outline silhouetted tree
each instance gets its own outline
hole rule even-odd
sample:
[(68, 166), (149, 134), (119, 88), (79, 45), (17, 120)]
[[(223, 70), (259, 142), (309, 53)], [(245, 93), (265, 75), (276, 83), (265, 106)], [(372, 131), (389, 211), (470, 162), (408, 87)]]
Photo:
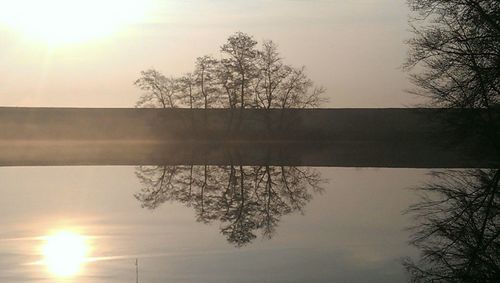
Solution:
[(197, 90), (196, 85), (196, 77), (192, 73), (188, 73), (177, 79), (177, 84), (179, 92), (179, 100), (182, 102), (180, 103), (191, 109), (196, 108), (199, 103), (199, 97), (196, 91)]
[(178, 78), (168, 78), (156, 70), (149, 70), (141, 72), (141, 77), (134, 83), (145, 92), (137, 103), (137, 107), (155, 107), (170, 108), (177, 107), (200, 108), (261, 108), (265, 109), (276, 108), (308, 108), (317, 107), (326, 100), (322, 97), (326, 89), (320, 87), (316, 87), (311, 79), (307, 77), (304, 67), (295, 68), (284, 63), (278, 52), (277, 45), (270, 41), (264, 41), (261, 51), (258, 49), (257, 42), (251, 36), (241, 32), (237, 32), (229, 37), (220, 49), (220, 60), (208, 55), (197, 58), (194, 71)]
[(500, 99), (500, 1), (493, 0), (408, 0), (410, 7), (421, 16), (413, 20), (413, 29), (415, 37), (409, 41), (410, 48), (410, 54), (406, 67), (411, 68), (418, 65), (417, 73), (412, 76), (414, 82), (419, 88), (414, 92), (431, 98), (435, 104), (449, 108), (477, 108), (490, 109), (499, 105)]
[(213, 107), (221, 103), (220, 98), (220, 92), (218, 88), (218, 83), (216, 73), (215, 71), (217, 67), (218, 63), (215, 59), (209, 56), (204, 56), (196, 59), (195, 72), (196, 81), (199, 91), (199, 96), (203, 102), (202, 107), (206, 109), (210, 107)]
[(143, 94), (135, 106), (140, 107), (169, 108), (175, 108), (178, 101), (177, 93), (178, 89), (176, 80), (172, 78), (168, 78), (159, 72), (151, 68), (150, 70), (142, 71), (140, 78), (133, 83), (145, 92)]
[[(178, 199), (187, 200), (191, 200), (192, 194), (193, 193), (191, 189), (194, 183), (195, 176), (193, 176), (193, 167), (175, 166), (139, 166), (136, 171), (136, 175), (143, 186), (144, 194), (142, 194), (140, 200), (143, 206), (152, 209), (156, 208), (162, 203), (173, 198), (175, 195)], [(189, 176), (181, 175), (187, 171), (189, 171), (191, 175)]]
[(412, 244), (420, 249), (422, 255), (417, 263), (407, 258), (404, 264), (410, 275), (412, 282), (499, 282), (500, 276), (500, 170), (496, 169), (486, 170), (475, 170), (435, 172), (434, 176), (437, 181), (419, 189), (423, 194), (420, 202), (410, 207), (408, 211), (415, 216), (417, 223), (413, 228)]
[(449, 126), (457, 135), (457, 140), (474, 138), (480, 136), (480, 141), (486, 143), (484, 147), (490, 147), (498, 142), (500, 117), (499, 112), (500, 90), (500, 5), (498, 0), (408, 0), (410, 7), (420, 16), (412, 21), (415, 37), (409, 41), (410, 49), (408, 61), (406, 67), (417, 71), (412, 75), (412, 80), (418, 88), (413, 92), (430, 98), (433, 106), (456, 109), (456, 116), (449, 120)]
[[(478, 146), (478, 152), (497, 157), (500, 153), (499, 139), (500, 65), (500, 0), (408, 0), (411, 9), (419, 15), (413, 19), (414, 38), (409, 40), (410, 50), (406, 68), (416, 70), (411, 79), (417, 87), (413, 92), (430, 98), (431, 105), (452, 109), (448, 125), (457, 136), (457, 144), (471, 142)], [(404, 264), (409, 273), (412, 282), (500, 282), (500, 218), (499, 167), (485, 170), (447, 171), (433, 172), (437, 181), (417, 190), (424, 193), (422, 200), (407, 211), (415, 215), (417, 221), (411, 243), (420, 249), (422, 255), (418, 261), (406, 260)]]
[(231, 83), (234, 88), (239, 90), (239, 104), (240, 108), (245, 108), (247, 104), (252, 103), (248, 101), (252, 95), (251, 91), (253, 82), (257, 76), (256, 59), (257, 61), (258, 52), (256, 48), (257, 42), (250, 36), (241, 32), (237, 32), (229, 37), (226, 43), (221, 46), (221, 52), (224, 57), (221, 61), (221, 63), (225, 71), (229, 73), (233, 81)]
[(264, 237), (271, 238), (282, 216), (295, 212), (302, 212), (303, 208), (312, 198), (313, 193), (322, 192), (320, 175), (315, 169), (294, 167), (258, 166), (251, 167), (230, 165), (226, 166), (206, 166), (142, 166), (137, 168), (136, 173), (142, 185), (141, 191), (134, 195), (144, 208), (154, 209), (168, 201), (177, 201), (195, 209), (197, 220), (204, 223), (219, 221), (221, 233), (226, 237), (229, 242), (237, 246), (241, 246), (249, 243), (256, 238), (255, 231), (260, 231)]
[(264, 42), (262, 49), (259, 53), (257, 64), (258, 75), (256, 79), (255, 87), (254, 106), (258, 108), (263, 108), (267, 109), (272, 108), (311, 108), (318, 107), (320, 103), (325, 101), (322, 96), (325, 91), (323, 87), (314, 87), (314, 83), (305, 75), (305, 66), (298, 69), (285, 64), (280, 56), (275, 43), (269, 40)]

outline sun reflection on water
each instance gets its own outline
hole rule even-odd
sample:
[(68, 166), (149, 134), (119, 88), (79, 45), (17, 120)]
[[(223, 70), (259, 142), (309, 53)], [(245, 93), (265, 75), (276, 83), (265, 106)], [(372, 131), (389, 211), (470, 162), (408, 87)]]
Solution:
[(87, 260), (90, 250), (90, 245), (87, 238), (79, 233), (67, 230), (61, 230), (44, 238), (44, 243), (42, 247), (43, 263), (47, 268), (50, 273), (57, 277), (63, 278), (72, 277), (80, 273), (83, 265)]

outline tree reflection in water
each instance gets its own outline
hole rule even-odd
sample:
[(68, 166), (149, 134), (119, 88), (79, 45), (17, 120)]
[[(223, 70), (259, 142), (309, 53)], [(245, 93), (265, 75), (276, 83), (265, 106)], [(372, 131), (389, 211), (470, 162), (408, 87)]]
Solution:
[(499, 187), (500, 169), (492, 169), (484, 170), (477, 169), (461, 171), (444, 171), (434, 173), (435, 182), (418, 189), (422, 193), (422, 201), (410, 207), (407, 211), (415, 216), (417, 223), (413, 228), (411, 243), (421, 251), (421, 257), (419, 261), (415, 262), (409, 259), (405, 260), (404, 265), (409, 273), (412, 282), (500, 282), (500, 191)]
[(154, 209), (168, 201), (177, 201), (195, 209), (197, 221), (205, 223), (219, 221), (221, 233), (226, 237), (228, 241), (236, 246), (242, 246), (249, 243), (257, 237), (256, 234), (259, 230), (264, 238), (272, 238), (282, 216), (296, 212), (303, 213), (303, 208), (312, 199), (313, 194), (322, 192), (323, 181), (317, 169), (302, 167), (276, 166), (195, 166), (140, 166), (136, 168), (136, 174), (142, 185), (141, 191), (134, 196), (140, 202), (143, 208)]

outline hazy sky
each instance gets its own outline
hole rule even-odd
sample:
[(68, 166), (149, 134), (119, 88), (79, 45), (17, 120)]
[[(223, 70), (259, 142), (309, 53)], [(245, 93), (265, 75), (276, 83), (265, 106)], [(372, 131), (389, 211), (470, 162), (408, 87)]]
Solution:
[[(408, 12), (405, 0), (275, 0), (271, 1), (217, 0), (210, 1), (194, 0), (156, 0), (142, 1), (150, 4), (141, 15), (127, 22), (125, 16), (118, 28), (110, 35), (92, 38), (75, 43), (49, 43), (26, 32), (8, 21), (16, 12), (9, 12), (13, 3), (26, 2), (25, 8), (38, 1), (30, 0), (0, 0), (4, 12), (0, 14), (0, 106), (67, 106), (90, 107), (132, 107), (140, 92), (132, 85), (141, 70), (153, 67), (168, 75), (178, 75), (192, 70), (195, 58), (207, 54), (217, 55), (220, 46), (230, 34), (239, 31), (251, 34), (258, 40), (271, 39), (278, 43), (281, 51), (287, 62), (297, 66), (305, 65), (311, 78), (318, 84), (326, 87), (330, 102), (326, 107), (397, 107), (414, 105), (418, 100), (405, 92), (410, 86), (400, 67), (406, 55), (404, 40), (409, 37), (407, 20)], [(55, 19), (55, 26), (64, 27), (65, 18), (60, 14), (67, 8), (49, 9), (35, 15), (30, 25), (41, 28), (48, 18)], [(74, 34), (93, 28), (92, 23), (108, 23), (106, 18), (100, 18), (91, 11), (84, 11), (78, 16), (82, 18)], [(134, 8), (107, 7), (113, 15), (130, 13)], [(133, 4), (135, 0), (128, 0), (126, 5)], [(16, 21), (24, 20), (21, 14)], [(55, 3), (61, 0), (48, 0)]]

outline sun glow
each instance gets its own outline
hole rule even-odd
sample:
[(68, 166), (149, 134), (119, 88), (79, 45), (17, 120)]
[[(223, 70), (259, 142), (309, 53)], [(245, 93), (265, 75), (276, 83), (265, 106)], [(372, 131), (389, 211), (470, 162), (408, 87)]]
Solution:
[(42, 248), (43, 258), (44, 256), (43, 263), (54, 276), (61, 277), (69, 277), (74, 276), (80, 272), (82, 266), (87, 260), (90, 247), (85, 237), (77, 233), (69, 231), (60, 231), (45, 238), (45, 242)]
[(78, 42), (105, 36), (114, 33), (124, 26), (144, 19), (149, 8), (149, 0), (42, 0), (0, 0), (0, 21), (14, 29), (20, 31), (33, 39), (44, 41), (52, 44), (57, 43)]

